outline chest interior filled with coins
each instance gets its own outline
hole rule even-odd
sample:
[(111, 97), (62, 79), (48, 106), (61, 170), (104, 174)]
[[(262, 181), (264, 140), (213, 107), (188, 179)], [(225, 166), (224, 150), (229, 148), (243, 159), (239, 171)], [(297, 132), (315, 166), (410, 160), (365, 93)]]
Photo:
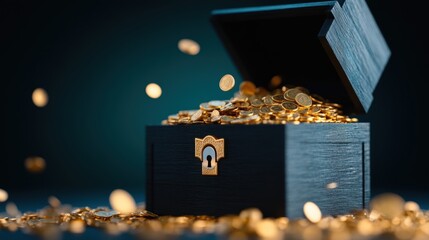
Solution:
[(351, 118), (343, 114), (340, 104), (331, 102), (316, 94), (311, 94), (305, 87), (283, 86), (270, 92), (263, 88), (258, 88), (251, 82), (245, 81), (240, 84), (240, 91), (233, 97), (229, 100), (217, 100), (201, 103), (198, 110), (184, 110), (170, 116), (161, 123), (165, 125), (190, 124), (286, 124), (315, 123), (346, 123), (357, 122), (358, 118)]

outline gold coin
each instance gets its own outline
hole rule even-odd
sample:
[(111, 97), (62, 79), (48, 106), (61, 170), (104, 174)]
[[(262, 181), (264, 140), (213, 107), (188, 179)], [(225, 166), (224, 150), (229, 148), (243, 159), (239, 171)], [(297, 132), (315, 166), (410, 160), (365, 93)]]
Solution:
[(220, 116), (220, 114), (218, 110), (213, 110), (210, 115), (212, 118), (215, 117)]
[(215, 116), (211, 117), (211, 122), (219, 122), (221, 120), (221, 116), (217, 115), (219, 116)]
[(281, 103), (281, 102), (285, 101), (285, 99), (283, 95), (281, 94), (276, 95), (272, 96), (272, 100), (275, 102)]
[(248, 117), (253, 115), (253, 111), (241, 111), (240, 110), (239, 115), (243, 117)]
[(210, 111), (214, 110), (213, 109), (208, 103), (201, 103), (199, 107), (200, 107), (201, 110)]
[(265, 105), (269, 106), (273, 104), (273, 101), (271, 96), (266, 96), (262, 98), (263, 101)]
[(255, 99), (251, 101), (251, 105), (254, 107), (261, 107), (264, 103), (259, 99)]
[(234, 77), (230, 74), (226, 74), (220, 79), (219, 86), (222, 91), (227, 91), (231, 90), (234, 86), (235, 85), (235, 81)]
[(208, 103), (208, 104), (210, 107), (218, 109), (224, 106), (226, 103), (225, 101), (213, 100)]
[(292, 89), (288, 89), (284, 94), (284, 98), (291, 101), (295, 101), (295, 98), (297, 94), (301, 93), (301, 90), (297, 88), (290, 88)]
[(271, 111), (269, 107), (265, 106), (260, 109), (260, 113), (264, 114), (268, 114), (272, 112)]
[(275, 113), (278, 113), (284, 111), (284, 108), (280, 105), (275, 105), (271, 106), (270, 110)]
[(287, 110), (291, 111), (295, 111), (299, 108), (298, 107), (295, 103), (288, 101), (284, 102), (283, 101), (282, 106)]
[(231, 111), (232, 110), (236, 109), (236, 107), (230, 102), (228, 102), (228, 103), (224, 105), (224, 106), (219, 109), (221, 112)]
[(202, 118), (203, 112), (202, 110), (199, 110), (191, 116), (191, 120), (194, 121), (200, 120)]
[(313, 105), (310, 110), (312, 113), (319, 113), (321, 110), (319, 106), (315, 106)]
[(312, 105), (312, 101), (310, 97), (306, 94), (301, 92), (302, 93), (298, 93), (295, 97), (295, 101), (300, 105), (306, 107), (310, 107)]
[(256, 88), (255, 84), (249, 81), (243, 81), (240, 85), (240, 93), (247, 96), (251, 96), (255, 94), (256, 90)]

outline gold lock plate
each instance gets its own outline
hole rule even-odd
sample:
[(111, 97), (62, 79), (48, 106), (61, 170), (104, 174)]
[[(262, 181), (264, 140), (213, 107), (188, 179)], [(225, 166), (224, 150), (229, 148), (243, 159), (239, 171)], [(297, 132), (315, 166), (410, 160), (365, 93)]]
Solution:
[(224, 138), (218, 139), (210, 135), (208, 135), (202, 139), (198, 138), (195, 138), (195, 157), (199, 158), (201, 162), (202, 166), (202, 175), (218, 175), (218, 168), (217, 164), (220, 159), (224, 157)]

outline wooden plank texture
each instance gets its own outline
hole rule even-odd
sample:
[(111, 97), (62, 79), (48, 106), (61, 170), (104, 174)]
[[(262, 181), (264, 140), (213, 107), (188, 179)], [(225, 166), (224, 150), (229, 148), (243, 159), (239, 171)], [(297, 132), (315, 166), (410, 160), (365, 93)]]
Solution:
[[(303, 217), (302, 207), (306, 201), (312, 201), (316, 203), (324, 214), (334, 215), (343, 214), (355, 209), (362, 209), (367, 201), (365, 198), (369, 191), (369, 166), (362, 164), (364, 160), (369, 162), (369, 158), (363, 150), (363, 145), (369, 145), (369, 124), (364, 123), (356, 124), (313, 124), (294, 126), (289, 124), (285, 129), (286, 142), (286, 194), (287, 198), (286, 209), (287, 215), (292, 218)], [(334, 183), (338, 186), (333, 189), (326, 188), (329, 183)]]
[[(147, 205), (149, 210), (162, 215), (204, 214), (217, 216), (227, 214), (236, 214), (244, 208), (253, 207), (260, 208), (266, 216), (281, 216), (298, 217), (302, 216), (302, 206), (305, 201), (316, 201), (326, 214), (338, 214), (364, 206), (364, 196), (369, 187), (369, 164), (363, 164), (363, 160), (369, 161), (369, 149), (363, 149), (363, 144), (369, 143), (369, 123), (356, 123), (354, 124), (320, 124), (282, 125), (233, 125), (151, 126), (147, 127), (148, 169)], [(201, 161), (194, 157), (194, 138), (202, 138), (207, 135), (212, 135), (225, 139), (225, 158), (219, 161), (219, 176), (201, 176)], [(339, 188), (331, 190), (325, 189), (326, 183), (337, 182)]]

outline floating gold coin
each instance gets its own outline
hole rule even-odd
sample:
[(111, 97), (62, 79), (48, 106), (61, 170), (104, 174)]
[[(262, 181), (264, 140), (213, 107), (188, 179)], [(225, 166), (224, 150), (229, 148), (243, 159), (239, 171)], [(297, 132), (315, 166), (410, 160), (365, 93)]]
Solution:
[(220, 79), (219, 86), (222, 91), (227, 91), (231, 90), (234, 86), (235, 85), (235, 81), (234, 77), (230, 74), (226, 74)]
[(295, 101), (295, 98), (297, 94), (301, 93), (301, 90), (297, 88), (290, 88), (292, 89), (288, 89), (284, 94), (284, 98), (291, 101)]
[(283, 108), (285, 108), (287, 110), (291, 111), (295, 111), (299, 108), (298, 107), (295, 103), (288, 101), (282, 103)]
[(310, 107), (312, 105), (312, 101), (310, 97), (307, 94), (303, 93), (298, 93), (295, 97), (295, 101), (300, 105), (306, 107)]
[(189, 39), (181, 39), (178, 43), (178, 47), (180, 51), (186, 54), (191, 55), (197, 55), (200, 51), (200, 46), (196, 41)]
[(242, 95), (250, 96), (254, 95), (256, 91), (256, 87), (255, 84), (249, 81), (243, 81), (240, 85), (240, 93), (244, 94)]
[(5, 190), (1, 189), (0, 190), (0, 203), (3, 202), (7, 201), (9, 195), (8, 194)]
[(194, 121), (200, 120), (202, 117), (203, 112), (202, 110), (198, 110), (197, 112), (192, 115), (191, 120)]

